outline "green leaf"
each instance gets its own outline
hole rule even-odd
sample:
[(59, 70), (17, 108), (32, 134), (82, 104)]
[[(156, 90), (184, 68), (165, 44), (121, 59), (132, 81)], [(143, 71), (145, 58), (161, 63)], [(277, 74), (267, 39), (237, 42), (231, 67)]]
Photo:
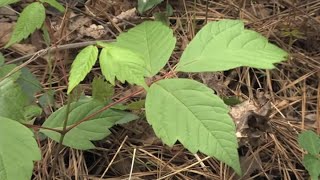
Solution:
[(103, 74), (108, 81), (113, 85), (115, 85), (115, 77), (123, 83), (126, 81), (132, 84), (142, 85), (144, 88), (148, 88), (144, 80), (144, 75), (147, 70), (145, 68), (145, 63), (142, 57), (135, 53), (127, 49), (111, 45), (108, 47), (103, 48), (100, 54), (100, 66)]
[[(66, 134), (64, 139), (63, 144), (70, 147), (83, 150), (95, 148), (91, 141), (96, 140), (100, 140), (104, 138), (111, 133), (107, 128), (110, 128), (119, 121), (129, 121), (139, 118), (135, 115), (127, 112), (109, 109), (95, 116), (88, 121), (82, 123), (71, 130)], [(95, 112), (103, 107), (102, 103), (98, 101), (90, 99), (85, 99), (71, 104), (69, 118), (67, 125), (68, 127), (74, 124), (82, 119), (87, 116)], [(45, 127), (60, 129), (63, 129), (63, 123), (65, 118), (66, 110), (66, 106), (64, 106), (55, 112), (47, 119), (43, 125)], [(40, 131), (52, 139), (58, 142), (60, 138), (60, 134), (56, 132), (43, 129)]]
[(164, 0), (138, 0), (138, 10), (140, 14), (141, 12), (141, 14), (155, 6), (163, 1)]
[(27, 106), (28, 100), (27, 101), (27, 96), (23, 93), (21, 88), (18, 84), (14, 82), (14, 78), (9, 77), (4, 80), (0, 82), (0, 116), (12, 119), (17, 121), (21, 121), (25, 120), (24, 117), (24, 107)]
[(39, 106), (35, 105), (29, 105), (31, 106), (27, 106), (24, 110), (24, 116), (25, 120), (29, 120), (33, 118), (41, 115), (42, 111), (42, 110)]
[(117, 38), (115, 45), (125, 48), (129, 49), (134, 52), (141, 54), (145, 62), (146, 67), (148, 71), (143, 75), (151, 77), (158, 73), (165, 65), (169, 59), (174, 48), (176, 43), (176, 39), (173, 35), (173, 31), (168, 27), (161, 22), (153, 21), (147, 21), (129, 30), (128, 32), (120, 34)]
[(11, 4), (15, 3), (21, 0), (0, 0), (0, 7), (1, 7)]
[(126, 109), (129, 110), (142, 110), (140, 109), (144, 108), (145, 104), (145, 100), (138, 100), (140, 101), (136, 101), (131, 103), (126, 106)]
[(1, 67), (4, 63), (5, 61), (5, 59), (2, 53), (0, 51), (0, 65)]
[(34, 99), (34, 95), (39, 92), (42, 91), (42, 87), (39, 81), (28, 69), (24, 67), (24, 68), (21, 69), (21, 75), (17, 81), (17, 82), (21, 87), (23, 92), (27, 95), (30, 102), (32, 102)]
[(20, 42), (21, 40), (26, 38), (37, 29), (41, 27), (45, 19), (45, 10), (44, 6), (40, 3), (39, 2), (35, 2), (28, 5), (28, 6), (24, 8), (19, 17), (16, 25), (9, 41), (5, 47), (6, 48), (10, 46), (15, 43)]
[(306, 151), (312, 155), (318, 155), (320, 151), (320, 139), (318, 135), (312, 131), (308, 130), (309, 131), (305, 131), (300, 134), (299, 134), (298, 138), (298, 142), (300, 146), (301, 147), (306, 150)]
[(229, 165), (239, 174), (241, 173), (237, 149), (238, 145), (235, 133), (235, 126), (232, 119), (228, 114), (228, 108), (219, 97), (215, 95), (211, 89), (200, 83), (189, 79), (166, 79), (154, 83), (149, 89), (146, 99), (146, 116), (148, 121), (152, 126), (157, 136), (161, 138), (165, 143), (171, 146), (178, 140), (188, 149), (193, 153), (200, 151), (208, 155), (213, 156)]
[(49, 90), (43, 94), (39, 99), (39, 103), (42, 108), (46, 108), (54, 105), (54, 92), (53, 90)]
[(113, 86), (104, 80), (103, 78), (99, 77), (100, 78), (95, 77), (93, 80), (92, 85), (92, 95), (94, 99), (104, 102), (109, 102), (111, 101), (114, 94), (114, 86)]
[(318, 180), (318, 178), (320, 174), (320, 159), (312, 155), (308, 154), (307, 153), (304, 157), (303, 162), (303, 164), (307, 170), (310, 175), (312, 180)]
[(74, 88), (76, 86), (81, 82), (90, 71), (95, 63), (97, 59), (98, 55), (98, 48), (95, 46), (91, 45), (89, 46), (88, 46), (82, 50), (78, 54), (72, 64), (69, 79), (69, 84), (67, 93), (70, 94), (70, 93)]
[(60, 11), (60, 12), (64, 12), (65, 10), (64, 6), (63, 6), (58, 2), (55, 0), (40, 0), (40, 2), (44, 3), (48, 3), (49, 4), (53, 7)]
[(31, 177), (34, 165), (33, 166), (33, 161), (40, 160), (41, 158), (41, 154), (36, 141), (33, 136), (33, 132), (24, 126), (17, 122), (13, 120), (2, 117), (0, 117), (0, 180), (16, 180), (31, 179)]
[[(8, 74), (15, 68), (16, 68), (16, 65), (14, 64), (9, 64), (7, 65), (1, 66), (0, 69), (0, 78), (2, 78), (6, 76)], [(10, 79), (14, 81), (15, 81), (20, 77), (21, 73), (21, 71), (18, 71), (14, 73), (10, 76), (5, 79), (11, 78)], [(3, 79), (0, 83), (0, 86), (1, 84), (4, 80)]]
[(257, 68), (269, 69), (274, 68), (274, 64), (286, 60), (287, 53), (275, 45), (268, 43), (268, 40), (257, 32), (250, 30), (245, 30), (243, 22), (238, 20), (220, 20), (222, 21), (208, 23), (207, 25), (200, 30), (184, 51), (177, 66), (177, 71), (190, 72), (200, 72), (223, 71), (242, 66), (247, 66)]

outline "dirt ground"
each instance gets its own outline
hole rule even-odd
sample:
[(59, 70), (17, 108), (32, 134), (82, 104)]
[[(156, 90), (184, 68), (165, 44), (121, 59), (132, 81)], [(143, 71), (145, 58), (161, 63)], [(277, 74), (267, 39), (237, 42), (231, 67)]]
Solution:
[[(51, 140), (47, 139), (41, 141), (42, 160), (34, 164), (33, 180), (47, 180), (55, 158), (59, 158), (54, 173), (54, 179), (89, 179), (93, 180), (104, 179), (145, 179), (208, 179), (213, 180), (230, 179), (276, 179), (308, 179), (308, 174), (302, 164), (303, 150), (297, 145), (297, 134), (303, 130), (312, 129), (320, 135), (320, 0), (227, 0), (177, 0), (165, 1), (142, 15), (136, 12), (137, 1), (127, 0), (74, 0), (63, 0), (68, 10), (63, 14), (52, 8), (48, 8), (46, 23), (54, 52), (49, 63), (48, 56), (40, 51), (46, 48), (41, 32), (37, 31), (28, 39), (7, 49), (0, 49), (9, 63), (20, 63), (25, 62), (35, 55), (37, 56), (26, 65), (39, 80), (45, 89), (52, 89), (55, 93), (55, 107), (60, 107), (66, 103), (67, 78), (71, 63), (80, 49), (99, 40), (114, 40), (117, 35), (146, 20), (154, 19), (152, 13), (165, 11), (167, 2), (173, 7), (173, 15), (169, 17), (170, 26), (174, 31), (177, 41), (176, 47), (165, 69), (169, 69), (176, 64), (186, 46), (199, 30), (206, 22), (224, 19), (240, 19), (244, 21), (247, 28), (257, 31), (290, 54), (289, 60), (276, 65), (274, 70), (261, 70), (244, 67), (220, 73), (178, 74), (178, 76), (192, 78), (204, 83), (216, 91), (223, 97), (236, 97), (242, 101), (257, 101), (260, 91), (264, 92), (271, 105), (266, 117), (268, 128), (259, 138), (249, 143), (244, 143), (239, 149), (240, 161), (244, 176), (240, 178), (226, 165), (201, 153), (191, 154), (178, 143), (172, 147), (166, 146), (157, 138), (145, 119), (143, 109), (134, 111), (142, 118), (128, 124), (115, 126), (111, 129), (112, 134), (105, 139), (94, 143), (98, 148), (87, 151), (81, 151), (68, 148), (63, 148), (56, 157), (57, 144)], [(1, 8), (0, 13), (0, 48), (7, 42), (17, 16), (16, 12)], [(86, 94), (91, 95), (91, 83), (94, 76), (102, 73), (96, 66), (83, 82), (81, 86)], [(136, 87), (118, 84), (116, 88), (116, 95), (113, 99), (118, 99), (131, 92)], [(19, 12), (31, 1), (25, 0), (10, 6), (14, 10)], [(48, 107), (37, 121), (44, 121), (53, 111), (53, 107)], [(142, 99), (143, 95), (131, 99), (131, 101)]]

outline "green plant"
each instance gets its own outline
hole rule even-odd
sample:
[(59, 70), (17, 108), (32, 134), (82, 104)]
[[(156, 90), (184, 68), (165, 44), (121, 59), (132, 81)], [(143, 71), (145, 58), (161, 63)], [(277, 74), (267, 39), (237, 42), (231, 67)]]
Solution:
[[(273, 68), (274, 64), (286, 59), (287, 53), (276, 46), (268, 43), (267, 39), (256, 32), (244, 29), (244, 22), (237, 20), (223, 20), (209, 23), (200, 30), (184, 51), (178, 64), (161, 78), (150, 84), (146, 83), (145, 78), (152, 78), (165, 66), (175, 47), (176, 40), (171, 29), (160, 22), (147, 21), (121, 34), (114, 43), (99, 43), (84, 48), (77, 56), (72, 65), (69, 78), (68, 94), (70, 95), (74, 89), (87, 75), (99, 57), (100, 66), (105, 79), (115, 86), (115, 79), (144, 87), (131, 94), (116, 101), (112, 101), (113, 90), (110, 84), (101, 79), (95, 79), (93, 83), (93, 97), (84, 96), (78, 97), (78, 101), (71, 102), (70, 98), (67, 104), (52, 114), (40, 128), (40, 132), (52, 139), (67, 146), (83, 150), (95, 147), (91, 141), (102, 139), (110, 133), (107, 129), (116, 124), (124, 123), (139, 118), (134, 114), (120, 110), (116, 105), (142, 92), (147, 91), (145, 106), (147, 120), (152, 126), (156, 134), (165, 143), (171, 146), (178, 141), (193, 153), (199, 151), (216, 158), (230, 166), (239, 174), (241, 174), (240, 164), (238, 159), (237, 142), (234, 122), (228, 114), (228, 106), (215, 94), (213, 90), (194, 80), (179, 78), (167, 79), (177, 72), (206, 72), (223, 71), (242, 66), (269, 69)], [(39, 159), (36, 143), (27, 143), (28, 147), (32, 148), (33, 155), (28, 156), (24, 179), (28, 178), (32, 161)], [(3, 146), (4, 150), (0, 151), (0, 160), (10, 151), (17, 147)], [(12, 178), (17, 179), (18, 177), (10, 171), (5, 171), (4, 179)], [(0, 164), (0, 169), (10, 169), (14, 168), (11, 163)], [(15, 122), (15, 126), (27, 132), (27, 128), (19, 125), (14, 118), (10, 120)], [(18, 133), (14, 135), (17, 139), (25, 137)], [(7, 141), (0, 139), (0, 143)], [(27, 142), (34, 141), (29, 138)], [(6, 126), (12, 126), (7, 122)], [(27, 133), (31, 138), (31, 133)], [(11, 154), (16, 154), (13, 150)], [(4, 121), (9, 122), (6, 118)]]
[(320, 138), (317, 134), (312, 131), (308, 130), (310, 131), (305, 131), (299, 134), (298, 141), (300, 147), (307, 151), (307, 154), (305, 154), (303, 160), (303, 164), (309, 173), (311, 177), (312, 180), (316, 180), (319, 178), (320, 174)]
[[(147, 21), (120, 35), (115, 43), (97, 43), (102, 48), (99, 58), (101, 70), (106, 79), (113, 85), (116, 78), (123, 83), (124, 81), (142, 86), (147, 92), (145, 107), (147, 120), (152, 126), (157, 136), (161, 138), (163, 142), (171, 146), (178, 140), (193, 153), (200, 151), (208, 155), (213, 156), (231, 166), (237, 173), (241, 174), (237, 151), (237, 140), (235, 134), (235, 126), (228, 113), (228, 108), (219, 97), (215, 95), (213, 91), (204, 85), (193, 80), (176, 78), (159, 80), (148, 86), (143, 78), (155, 76), (166, 64), (175, 46), (176, 41), (170, 28), (159, 22)], [(287, 53), (274, 45), (268, 43), (267, 39), (256, 32), (244, 29), (244, 24), (237, 20), (223, 20), (218, 22), (212, 22), (203, 27), (182, 54), (181, 59), (172, 72), (167, 73), (164, 78), (170, 77), (170, 74), (177, 72), (192, 72), (223, 71), (242, 66), (271, 69), (275, 63), (285, 60)], [(94, 46), (88, 46), (79, 53), (72, 66), (69, 79), (68, 93), (85, 78), (98, 56), (98, 48)]]
[[(65, 8), (55, 0), (40, 0), (39, 2), (35, 2), (31, 3), (27, 6), (24, 8), (19, 17), (16, 25), (9, 41), (6, 45), (5, 48), (6, 48), (26, 38), (37, 29), (41, 28), (45, 19), (45, 8), (43, 4), (43, 3), (47, 3), (49, 4), (58, 10), (62, 12), (66, 9)], [(20, 0), (2, 0), (0, 3), (0, 7), (14, 3), (18, 2)]]

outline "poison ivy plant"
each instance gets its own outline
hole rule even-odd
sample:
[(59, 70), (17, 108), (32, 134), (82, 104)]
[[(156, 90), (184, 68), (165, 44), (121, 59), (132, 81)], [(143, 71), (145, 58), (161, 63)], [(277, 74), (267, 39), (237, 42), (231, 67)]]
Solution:
[(287, 52), (268, 42), (266, 38), (254, 31), (244, 29), (244, 25), (242, 21), (236, 20), (220, 20), (222, 21), (208, 23), (207, 25), (200, 30), (184, 51), (177, 66), (177, 71), (190, 72), (202, 72), (223, 71), (242, 66), (247, 66), (257, 68), (269, 69), (274, 68), (273, 63), (277, 63), (286, 60)]
[[(155, 75), (165, 66), (175, 46), (176, 40), (173, 36), (172, 30), (161, 22), (145, 22), (118, 36), (117, 42), (108, 44), (100, 43), (86, 47), (78, 54), (71, 67), (68, 90), (69, 95), (91, 70), (98, 57), (102, 73), (107, 81), (114, 85), (117, 78), (122, 83), (126, 82), (144, 87), (147, 91), (145, 106), (147, 120), (152, 126), (157, 136), (170, 146), (179, 141), (194, 154), (199, 151), (216, 158), (229, 165), (239, 174), (241, 173), (237, 150), (237, 143), (234, 124), (228, 113), (228, 107), (211, 89), (200, 83), (193, 80), (183, 79), (165, 79), (154, 82), (149, 88), (145, 81), (145, 77), (151, 77)], [(221, 71), (242, 66), (246, 66), (269, 69), (274, 67), (273, 63), (284, 61), (287, 53), (276, 46), (269, 43), (266, 38), (253, 31), (244, 29), (244, 24), (237, 20), (224, 20), (208, 23), (195, 37), (189, 44), (173, 72), (181, 71), (186, 72)], [(0, 101), (0, 168), (9, 171), (4, 174), (0, 169), (0, 179), (9, 173), (11, 179), (23, 179), (31, 174), (31, 162), (40, 158), (35, 150), (34, 140), (28, 130), (16, 121), (24, 122), (30, 120), (35, 114), (39, 113), (30, 102), (37, 91), (38, 82), (28, 87), (26, 82), (33, 81), (25, 72), (19, 71), (4, 79), (3, 78), (16, 66), (12, 65), (3, 65), (0, 59)], [(109, 128), (116, 124), (124, 123), (139, 118), (135, 115), (122, 110), (143, 107), (143, 100), (131, 105), (134, 107), (119, 105), (109, 109), (105, 108), (111, 105), (113, 92), (110, 85), (101, 78), (94, 80), (92, 97), (81, 98), (77, 101), (70, 104), (70, 111), (66, 113), (68, 104), (55, 112), (44, 122), (43, 127), (54, 128), (62, 130), (66, 115), (68, 113), (67, 126), (68, 132), (60, 133), (46, 129), (39, 130), (50, 138), (59, 142), (60, 138), (64, 133), (63, 145), (78, 149), (87, 149), (94, 148), (92, 141), (104, 139), (110, 133)], [(37, 28), (41, 28), (44, 18), (44, 6), (39, 2), (34, 2), (27, 6), (21, 14), (15, 30), (7, 47), (25, 38)], [(14, 140), (24, 143), (21, 145), (29, 150), (27, 156), (20, 158), (24, 161), (21, 166), (23, 177), (18, 174), (12, 175), (14, 164), (7, 162), (7, 154), (13, 158), (20, 152), (21, 144), (4, 146)], [(305, 156), (306, 167), (313, 177), (320, 175), (316, 169), (319, 162), (311, 158), (318, 158), (319, 145), (309, 147), (302, 142), (302, 147), (311, 152)], [(162, 1), (153, 1), (138, 1), (144, 4), (143, 11)], [(61, 10), (52, 0), (41, 0)], [(103, 108), (108, 109), (92, 116)], [(9, 131), (16, 128), (19, 132)], [(99, 56), (98, 47), (102, 48)], [(1, 138), (11, 136), (7, 139)]]
[[(202, 84), (195, 81), (184, 79), (177, 79), (161, 80), (152, 84), (148, 89), (143, 77), (152, 77), (162, 69), (168, 60), (175, 45), (175, 40), (170, 29), (161, 22), (145, 22), (120, 35), (114, 44), (98, 43), (102, 49), (100, 55), (100, 64), (103, 75), (111, 84), (115, 84), (115, 78), (119, 79), (122, 83), (127, 82), (142, 86), (148, 91), (145, 105), (147, 120), (152, 125), (157, 136), (161, 138), (165, 143), (172, 146), (178, 140), (193, 153), (200, 151), (218, 159), (232, 167), (237, 173), (241, 174), (237, 151), (237, 143), (234, 123), (228, 113), (228, 109), (223, 100), (216, 96), (213, 91)], [(284, 61), (287, 53), (276, 46), (269, 43), (266, 38), (253, 31), (244, 29), (244, 24), (237, 20), (224, 20), (208, 23), (194, 38), (184, 52), (174, 71), (194, 72), (213, 71), (221, 71), (242, 66), (246, 66), (269, 69), (274, 67), (273, 63)], [(118, 105), (112, 109), (128, 109), (126, 105)]]
[[(91, 141), (100, 140), (110, 134), (109, 128), (116, 124), (120, 124), (122, 122), (128, 122), (139, 118), (135, 115), (124, 111), (118, 111), (109, 109), (93, 117), (88, 121), (82, 123), (71, 130), (64, 136), (63, 144), (70, 147), (83, 150), (87, 149), (91, 149), (95, 147)], [(76, 123), (82, 119), (101, 109), (105, 105), (99, 101), (95, 100), (91, 98), (87, 98), (71, 104), (70, 108), (69, 117), (67, 123), (67, 127), (68, 127)], [(62, 130), (67, 108), (65, 106), (54, 112), (48, 119), (47, 119), (43, 125), (45, 127), (53, 128)], [(55, 141), (59, 142), (61, 134), (53, 131), (43, 129), (40, 131)]]
[(32, 174), (33, 162), (41, 159), (41, 154), (37, 144), (33, 136), (33, 132), (26, 127), (19, 123), (13, 120), (6, 118), (0, 116), (0, 178), (2, 180), (12, 180), (14, 179), (19, 180), (30, 179)]
[(299, 145), (309, 153), (305, 155), (303, 159), (303, 164), (308, 171), (310, 175), (312, 180), (318, 180), (318, 179), (320, 175), (320, 168), (319, 170), (320, 164), (320, 137), (312, 131), (305, 131), (300, 134), (299, 133), (298, 141)]

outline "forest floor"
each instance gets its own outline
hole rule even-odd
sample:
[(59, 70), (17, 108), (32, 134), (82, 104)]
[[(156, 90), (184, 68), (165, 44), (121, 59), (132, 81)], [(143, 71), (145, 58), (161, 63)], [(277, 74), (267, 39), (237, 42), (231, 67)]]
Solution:
[[(222, 19), (240, 19), (244, 21), (247, 28), (257, 31), (290, 54), (288, 61), (277, 64), (275, 69), (269, 70), (262, 70), (244, 67), (234, 69), (226, 72), (193, 74), (185, 74), (181, 75), (198, 80), (217, 91), (224, 97), (235, 97), (241, 101), (255, 100), (261, 90), (266, 94), (272, 105), (269, 113), (266, 115), (270, 129), (262, 135), (257, 142), (239, 147), (240, 162), (244, 175), (240, 178), (226, 165), (201, 153), (193, 154), (178, 143), (172, 147), (165, 146), (155, 135), (152, 129), (145, 119), (143, 109), (133, 111), (140, 115), (140, 119), (130, 123), (113, 127), (109, 136), (103, 140), (95, 142), (96, 149), (81, 151), (65, 147), (56, 155), (58, 144), (49, 139), (45, 139), (40, 142), (42, 155), (42, 160), (36, 163), (33, 174), (33, 179), (47, 179), (56, 157), (58, 159), (53, 179), (129, 179), (166, 179), (287, 179), (308, 179), (308, 173), (302, 164), (303, 151), (298, 145), (297, 141), (298, 133), (309, 128), (320, 134), (320, 1), (316, 0), (263, 0), (255, 1), (251, 0), (219, 1), (192, 0), (166, 1), (141, 15), (134, 9), (137, 5), (136, 1), (126, 0), (90, 0), (86, 2), (82, 0), (72, 1), (66, 0), (66, 13), (60, 13), (53, 9), (48, 8), (46, 23), (51, 41), (51, 46), (56, 48), (51, 57), (51, 64), (47, 63), (49, 56), (43, 55), (32, 60), (25, 64), (38, 79), (45, 90), (54, 90), (54, 105), (44, 109), (44, 114), (36, 121), (43, 121), (56, 109), (66, 104), (67, 79), (71, 64), (79, 50), (89, 44), (98, 40), (114, 40), (117, 35), (146, 20), (154, 19), (153, 13), (166, 11), (166, 2), (173, 7), (173, 14), (169, 17), (170, 27), (174, 30), (174, 34), (177, 39), (176, 47), (166, 68), (169, 69), (176, 64), (186, 46), (205, 23)], [(6, 63), (15, 63), (20, 64), (28, 60), (46, 47), (40, 31), (36, 31), (31, 37), (19, 44), (0, 50), (6, 58)], [(0, 12), (0, 48), (6, 43), (18, 15), (11, 11), (6, 11), (2, 8)], [(88, 95), (92, 94), (91, 84), (93, 77), (101, 74), (99, 67), (95, 67), (81, 84), (81, 89)], [(133, 91), (135, 86), (116, 84), (114, 100), (125, 96)], [(10, 6), (19, 13), (29, 1), (24, 1)], [(141, 96), (129, 99), (135, 101), (145, 98)], [(131, 166), (134, 156), (134, 162)]]

